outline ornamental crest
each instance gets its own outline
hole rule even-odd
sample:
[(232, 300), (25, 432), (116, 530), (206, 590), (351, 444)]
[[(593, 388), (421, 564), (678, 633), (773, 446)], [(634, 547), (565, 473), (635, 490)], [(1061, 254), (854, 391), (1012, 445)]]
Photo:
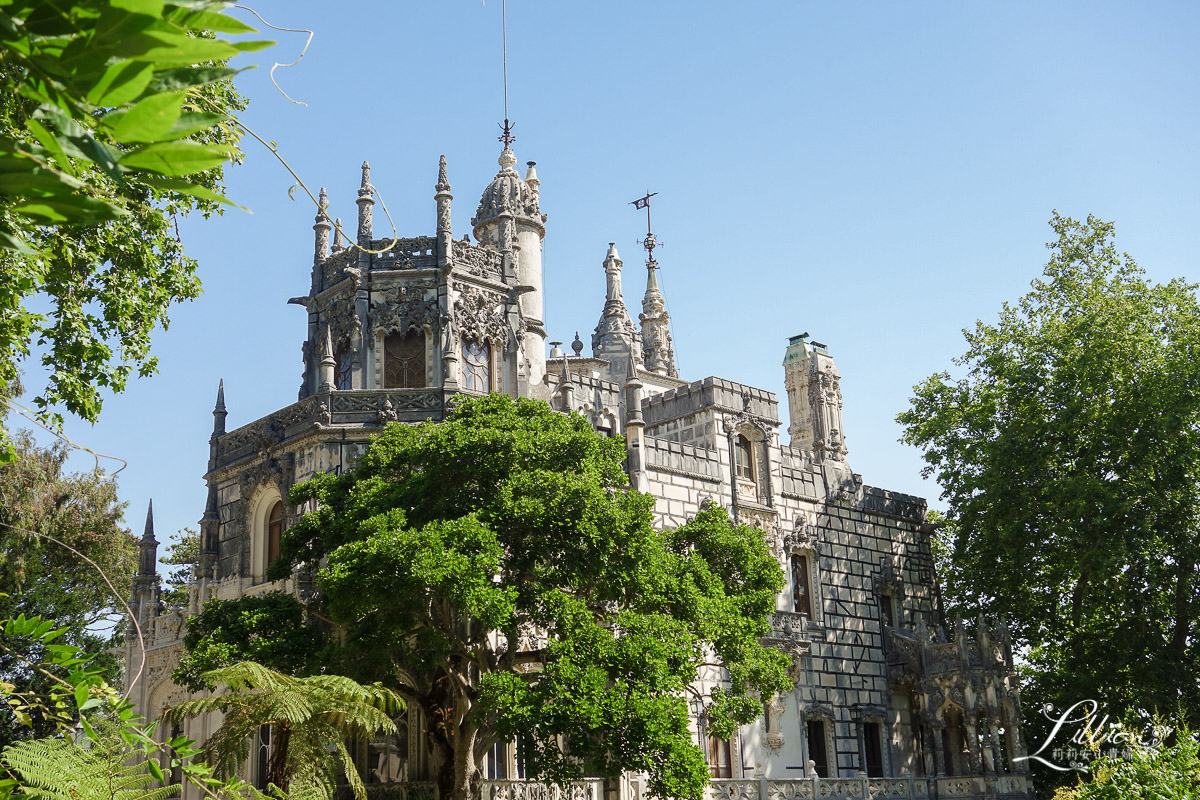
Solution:
[(425, 287), (408, 285), (388, 289), (381, 299), (373, 302), (373, 329), (379, 333), (397, 333), (404, 334), (413, 330), (420, 331), (425, 328), (434, 329), (438, 318), (436, 298), (425, 299)]

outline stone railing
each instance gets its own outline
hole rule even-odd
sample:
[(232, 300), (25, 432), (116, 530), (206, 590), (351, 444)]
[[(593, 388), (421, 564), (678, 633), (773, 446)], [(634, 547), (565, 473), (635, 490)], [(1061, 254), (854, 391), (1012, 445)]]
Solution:
[(1032, 783), (1028, 775), (1019, 774), (960, 777), (945, 777), (936, 779), (936, 798), (953, 798), (957, 800), (1003, 800), (1032, 797), (1033, 791)]
[(564, 786), (531, 781), (511, 780), (486, 780), (482, 781), (481, 800), (604, 800), (603, 783), (600, 779), (587, 779), (572, 782)]
[(825, 798), (857, 798), (864, 800), (891, 798), (909, 798), (913, 800), (932, 800), (930, 782), (924, 778), (904, 777), (880, 778), (846, 778), (824, 779), (815, 777), (806, 779), (782, 780), (760, 779), (749, 780), (731, 779), (715, 779), (711, 781), (706, 800), (803, 800)]
[[(366, 784), (366, 791), (368, 800), (438, 800), (439, 794), (437, 784), (433, 782), (404, 782), (402, 783), (374, 784)], [(347, 792), (347, 797), (354, 796)]]
[(372, 240), (371, 249), (385, 252), (372, 254), (373, 269), (405, 269), (437, 267), (436, 242), (435, 237), (425, 237), (402, 238), (397, 240), (387, 239)]

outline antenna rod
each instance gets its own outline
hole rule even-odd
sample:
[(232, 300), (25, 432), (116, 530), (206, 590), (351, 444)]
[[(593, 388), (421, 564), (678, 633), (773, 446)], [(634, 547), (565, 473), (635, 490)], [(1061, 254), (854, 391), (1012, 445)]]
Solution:
[(513, 126), (510, 122), (508, 116), (507, 93), (507, 45), (506, 12), (506, 1), (502, 0), (502, 60), (503, 82), (504, 114), (504, 121), (502, 125), (502, 134), (499, 139), (507, 150), (515, 138), (511, 133)]

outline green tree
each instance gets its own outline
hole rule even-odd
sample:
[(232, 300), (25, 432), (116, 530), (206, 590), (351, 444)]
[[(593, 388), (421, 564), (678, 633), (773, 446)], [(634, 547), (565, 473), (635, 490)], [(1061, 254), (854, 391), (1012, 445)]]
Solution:
[(397, 694), (377, 684), (365, 686), (343, 676), (321, 675), (298, 678), (277, 672), (252, 662), (242, 662), (202, 674), (203, 682), (225, 686), (230, 693), (190, 700), (166, 712), (169, 722), (218, 711), (224, 716), (221, 726), (204, 745), (208, 759), (221, 775), (232, 776), (247, 756), (247, 741), (263, 725), (272, 725), (272, 749), (267, 780), (294, 798), (334, 798), (338, 765), (357, 799), (363, 800), (367, 794), (344, 742), (368, 739), (380, 732), (395, 733), (393, 718), (404, 708)]
[[(1112, 225), (1089, 217), (1085, 224), (1055, 214), (1051, 224), (1057, 236), (1044, 274), (1015, 305), (1004, 304), (997, 324), (979, 323), (965, 334), (969, 350), (956, 361), (965, 375), (936, 374), (916, 387), (910, 408), (897, 418), (905, 427), (903, 440), (924, 449), (925, 474), (937, 476), (954, 534), (952, 561), (945, 588), (948, 601), (1009, 616), (1016, 640), (1028, 648), (1027, 696), (1034, 708), (1049, 703), (1060, 709), (1093, 698), (1117, 714), (1180, 714), (1191, 728), (1200, 723), (1200, 466), (1200, 309), (1194, 287), (1178, 279), (1162, 285), (1149, 281), (1129, 256), (1115, 251)], [(1038, 741), (1048, 720), (1029, 714), (1027, 739)]]
[(279, 590), (230, 600), (211, 599), (205, 604), (199, 614), (190, 617), (184, 641), (186, 652), (172, 677), (179, 684), (194, 692), (216, 688), (203, 676), (211, 671), (243, 661), (253, 661), (291, 676), (310, 675), (320, 670), (320, 657), (324, 638), (318, 628), (309, 621), (302, 605), (292, 596)]
[[(99, 415), (103, 391), (122, 391), (130, 375), (148, 376), (157, 368), (149, 352), (151, 334), (157, 325), (167, 326), (169, 305), (196, 297), (201, 287), (177, 233), (176, 218), (196, 209), (206, 216), (221, 209), (222, 166), (239, 156), (239, 130), (232, 115), (245, 105), (227, 80), (236, 70), (223, 66), (228, 58), (266, 43), (233, 43), (213, 38), (212, 32), (241, 33), (253, 30), (222, 12), (223, 3), (150, 0), (76, 0), (70, 3), (48, 3), (41, 0), (0, 0), (0, 388), (15, 380), (19, 363), (38, 345), (50, 374), (48, 384), (33, 401), (44, 421), (61, 425), (60, 407), (91, 422)], [(14, 457), (4, 428), (0, 425), (0, 461)], [(34, 295), (49, 299), (50, 311), (34, 312), (28, 305)]]
[[(278, 578), (299, 564), (329, 563), (317, 576), (330, 616), (346, 630), (339, 669), (355, 677), (384, 681), (426, 714), (430, 742), (440, 752), (442, 797), (464, 800), (478, 794), (482, 758), (495, 743), (516, 740), (527, 774), (562, 782), (583, 775), (615, 776), (625, 769), (649, 773), (651, 791), (661, 797), (699, 798), (707, 781), (707, 766), (688, 729), (689, 703), (703, 704), (711, 733), (722, 737), (761, 714), (763, 700), (790, 686), (785, 655), (760, 644), (784, 577), (757, 530), (732, 525), (725, 510), (710, 507), (677, 531), (652, 528), (652, 497), (627, 489), (622, 442), (600, 437), (581, 416), (554, 413), (546, 404), (493, 395), (462, 402), (443, 424), (391, 425), (375, 439), (357, 466), (341, 476), (325, 475), (293, 488), (290, 501), (317, 507), (285, 532), (281, 556), (269, 573)], [(723, 666), (729, 686), (701, 697), (692, 686), (700, 666)]]
[(1128, 753), (1106, 755), (1090, 765), (1088, 779), (1073, 787), (1062, 787), (1055, 792), (1053, 800), (1193, 800), (1200, 795), (1200, 745), (1193, 734), (1187, 729), (1175, 732), (1174, 745), (1157, 748), (1139, 747), (1128, 748)]
[(189, 588), (193, 581), (193, 570), (199, 559), (200, 549), (199, 531), (191, 528), (185, 528), (177, 532), (176, 539), (168, 545), (166, 554), (159, 557), (159, 563), (172, 568), (168, 572), (165, 579), (167, 587), (163, 594), (164, 602), (177, 607), (187, 607), (189, 600)]
[[(41, 615), (55, 618), (64, 632), (63, 642), (97, 653), (111, 645), (113, 628), (125, 611), (121, 597), (127, 597), (136, 561), (136, 539), (120, 524), (125, 504), (117, 500), (116, 482), (97, 472), (74, 474), (63, 471), (68, 453), (66, 446), (38, 447), (23, 430), (13, 438), (17, 459), (0, 465), (0, 618)], [(0, 652), (0, 677), (23, 690), (48, 690), (48, 676), (28, 666), (45, 658), (37, 639), (27, 641), (26, 648)], [(48, 735), (49, 722), (37, 716), (30, 727), (17, 725), (10, 709), (0, 710), (0, 745), (31, 735)], [(95, 660), (110, 681), (116, 678), (120, 669), (113, 655), (105, 653)], [(117, 589), (117, 596), (97, 570), (84, 562), (79, 554), (91, 559)], [(57, 543), (37, 534), (53, 535)]]

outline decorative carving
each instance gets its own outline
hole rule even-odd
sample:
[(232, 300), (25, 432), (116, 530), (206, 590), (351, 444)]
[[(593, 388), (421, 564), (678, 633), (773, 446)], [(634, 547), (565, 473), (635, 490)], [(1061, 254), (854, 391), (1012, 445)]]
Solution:
[(404, 334), (412, 331), (433, 330), (438, 319), (436, 298), (425, 298), (425, 288), (418, 285), (404, 285), (389, 289), (372, 299), (372, 309), (371, 322), (373, 331), (376, 336), (394, 333)]
[(497, 282), (502, 282), (502, 257), (498, 252), (475, 245), (465, 244), (458, 244), (454, 249), (455, 265), (470, 275)]
[(512, 332), (499, 308), (503, 301), (500, 295), (456, 282), (454, 287), (459, 296), (454, 303), (454, 315), (460, 339), (472, 339), (482, 342), (492, 342), (499, 345), (506, 345)]
[(384, 425), (397, 419), (397, 413), (389, 398), (385, 396), (378, 412), (378, 420), (379, 424)]
[(783, 541), (783, 550), (785, 555), (806, 551), (817, 553), (820, 545), (816, 526), (811, 524), (803, 517), (797, 517), (794, 529), (786, 534)]
[(319, 312), (324, 322), (328, 324), (335, 353), (347, 347), (354, 347), (356, 339), (361, 327), (355, 308), (355, 300), (353, 291), (343, 291), (326, 301), (322, 306)]
[(265, 484), (272, 484), (279, 490), (280, 494), (286, 497), (291, 481), (289, 459), (268, 458), (241, 472), (238, 477), (240, 493), (243, 502), (248, 502), (257, 488)]

